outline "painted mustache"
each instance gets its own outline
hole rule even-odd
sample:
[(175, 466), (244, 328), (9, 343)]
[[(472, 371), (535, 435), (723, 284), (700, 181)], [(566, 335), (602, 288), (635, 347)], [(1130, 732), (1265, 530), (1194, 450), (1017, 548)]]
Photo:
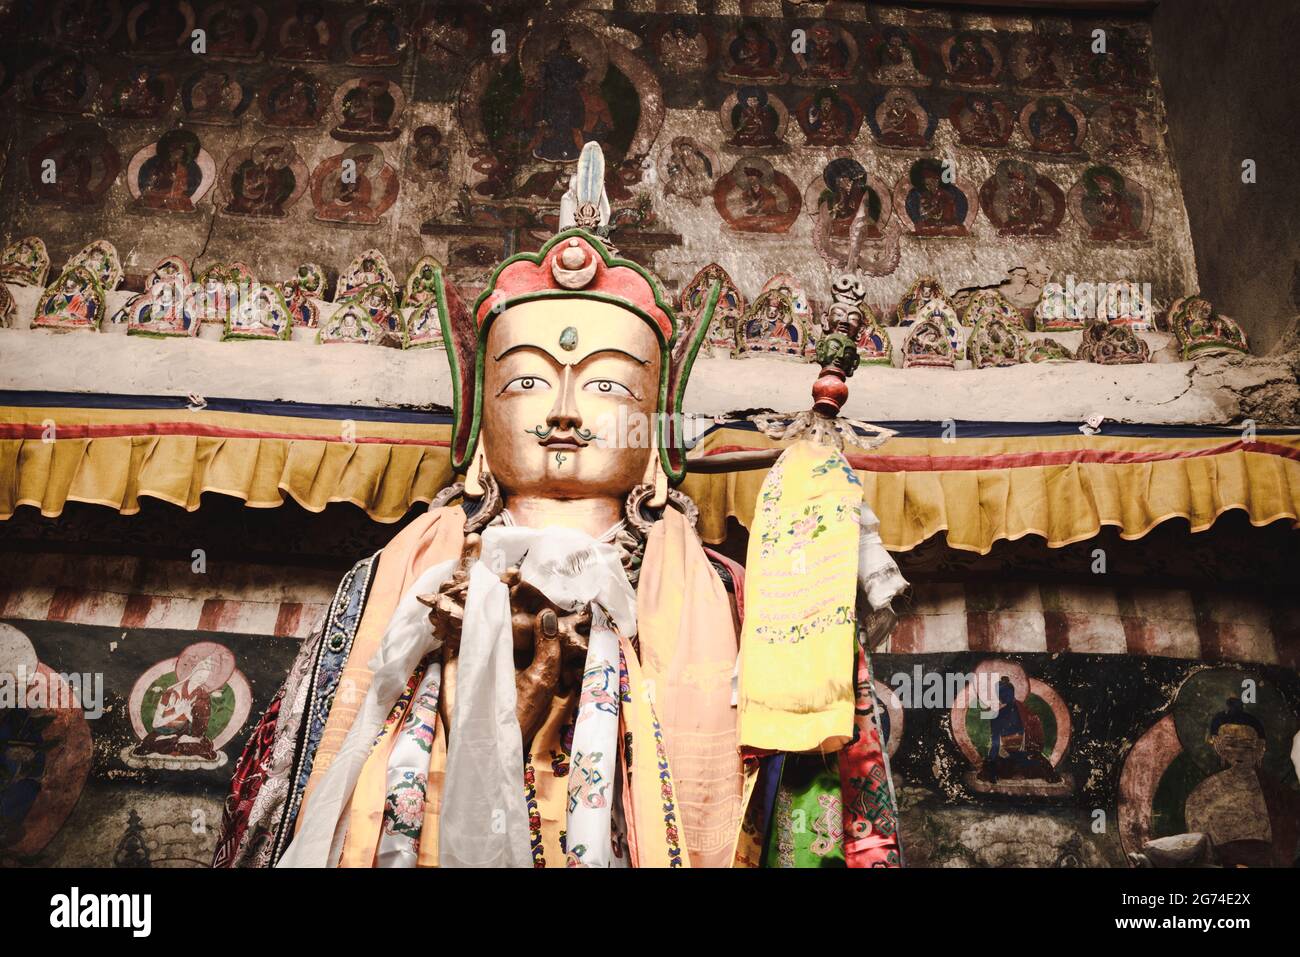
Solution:
[[(545, 428), (539, 425), (529, 429), (524, 430), (526, 434), (534, 434), (541, 442), (550, 437), (557, 428), (553, 426)], [(577, 427), (572, 430), (573, 434), (585, 442), (590, 442), (596, 437), (594, 432)]]

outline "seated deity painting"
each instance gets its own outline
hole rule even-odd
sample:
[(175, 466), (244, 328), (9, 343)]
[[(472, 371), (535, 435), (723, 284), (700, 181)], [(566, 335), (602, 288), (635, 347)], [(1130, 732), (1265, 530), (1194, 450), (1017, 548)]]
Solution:
[(135, 208), (148, 211), (191, 213), (195, 211), (197, 202), (208, 192), (215, 180), (215, 164), (193, 131), (179, 129), (166, 132), (157, 142), (142, 149), (133, 158), (127, 170), (128, 188), (134, 199)]
[(710, 33), (692, 18), (684, 16), (674, 16), (664, 27), (657, 31), (655, 47), (660, 62), (664, 67), (689, 73), (697, 73), (707, 69), (710, 59)]
[(349, 142), (361, 141), (377, 142), (395, 139), (400, 135), (399, 125), (405, 101), (401, 88), (391, 81), (377, 77), (364, 77), (345, 82), (334, 95), (334, 109), (338, 121), (330, 133), (336, 139)]
[(789, 178), (761, 157), (742, 157), (717, 183), (713, 192), (715, 206), (722, 217), (731, 228), (742, 231), (769, 232), (786, 232), (797, 218), (803, 202), (797, 188)]
[(949, 113), (949, 117), (963, 144), (987, 148), (998, 148), (1006, 146), (1013, 132), (1015, 120), (1010, 110), (1002, 100), (984, 93), (973, 93), (953, 101)]
[(757, 20), (750, 20), (743, 23), (724, 46), (724, 63), (719, 75), (721, 79), (733, 82), (762, 83), (780, 83), (788, 76), (782, 69), (784, 56), (781, 46), (773, 37), (766, 26)]
[(1029, 141), (1031, 151), (1050, 154), (1071, 154), (1081, 152), (1086, 128), (1086, 122), (1082, 113), (1078, 108), (1057, 97), (1045, 97), (1027, 104), (1021, 111), (1020, 119), (1022, 130)]
[(200, 71), (187, 78), (181, 86), (181, 102), (185, 118), (192, 123), (225, 126), (237, 125), (251, 104), (253, 97), (252, 93), (229, 71), (212, 69)]
[(827, 86), (801, 102), (796, 109), (796, 117), (804, 133), (807, 145), (829, 146), (850, 144), (857, 134), (862, 121), (862, 114), (849, 95)]
[(61, 0), (55, 7), (52, 16), (52, 26), (55, 39), (60, 45), (83, 49), (92, 49), (115, 37), (123, 22), (123, 9), (120, 0)]
[(926, 237), (960, 237), (968, 234), (968, 226), (976, 211), (970, 194), (962, 189), (962, 179), (954, 180), (939, 160), (927, 158), (913, 164), (904, 178), (896, 185), (894, 193), (895, 203), (899, 213), (906, 217), (916, 235)]
[(1073, 776), (1064, 768), (1072, 733), (1069, 710), (1059, 693), (1049, 684), (1027, 673), (1022, 665), (1004, 660), (985, 660), (976, 667), (973, 680), (958, 696), (951, 710), (952, 735), (963, 754), (978, 769), (965, 774), (965, 781), (975, 792), (1043, 796), (1067, 794), (1073, 790)]
[(384, 3), (373, 3), (362, 13), (352, 18), (345, 24), (342, 32), (344, 48), (348, 64), (372, 66), (389, 66), (399, 64), (402, 44), (402, 32), (397, 13), (394, 8)]
[(174, 657), (157, 663), (139, 677), (126, 704), (138, 742), (124, 749), (121, 756), (128, 766), (176, 770), (191, 767), (213, 769), (226, 765), (227, 755), (220, 749), (246, 720), (252, 702), (248, 681), (236, 666), (235, 655), (222, 643), (203, 641), (187, 646)]
[(998, 84), (1002, 66), (1002, 57), (997, 45), (988, 36), (975, 33), (963, 33), (946, 41), (941, 48), (941, 52), (949, 82), (955, 85), (981, 87)]
[(883, 146), (900, 149), (927, 149), (937, 125), (936, 119), (910, 89), (896, 88), (883, 92), (873, 101), (868, 110), (868, 120), (873, 137)]
[(579, 35), (573, 42), (564, 37), (543, 40), (530, 52), (536, 59), (520, 64), (534, 72), (531, 77), (525, 76), (525, 92), (516, 105), (521, 110), (522, 130), (528, 138), (523, 147), (536, 159), (553, 162), (576, 161), (586, 140), (604, 142), (615, 130), (609, 101), (602, 89), (603, 78), (594, 71), (602, 67), (608, 69), (606, 56), (594, 53), (597, 47), (592, 38)]
[(98, 71), (74, 55), (65, 54), (54, 57), (35, 67), (32, 73), (29, 88), (28, 101), (33, 108), (57, 113), (79, 113), (88, 112), (100, 83)]
[(126, 23), (130, 49), (133, 53), (144, 54), (171, 52), (190, 40), (192, 32), (196, 25), (195, 14), (190, 2), (166, 0), (144, 0), (131, 8), (127, 14)]
[(717, 153), (711, 148), (688, 136), (678, 136), (673, 138), (660, 153), (659, 163), (660, 175), (663, 181), (665, 195), (676, 196), (698, 206), (701, 201), (711, 196), (714, 183), (722, 171)]
[(833, 160), (823, 169), (820, 181), (813, 181), (818, 193), (810, 207), (815, 213), (823, 231), (833, 240), (847, 240), (856, 225), (861, 235), (865, 239), (881, 239), (883, 227), (890, 215), (888, 191), (882, 189), (883, 184), (873, 180), (859, 161), (853, 157), (843, 156)]
[(1094, 94), (1118, 96), (1131, 96), (1140, 92), (1150, 76), (1149, 51), (1146, 42), (1137, 38), (1116, 34), (1105, 50), (1095, 52), (1086, 58), (1082, 73), (1085, 86)]
[(1024, 89), (1044, 91), (1061, 90), (1067, 87), (1072, 76), (1068, 59), (1057, 41), (1048, 36), (1034, 34), (1012, 43), (1009, 59), (1010, 72), (1017, 85)]
[(295, 67), (273, 75), (261, 89), (259, 99), (263, 120), (269, 125), (285, 129), (309, 129), (318, 126), (329, 103), (329, 97), (321, 83), (307, 70)]
[(1101, 243), (1132, 242), (1147, 241), (1153, 216), (1152, 202), (1149, 192), (1140, 184), (1108, 166), (1100, 165), (1087, 168), (1079, 180), (1070, 190), (1069, 200), (1074, 217), (1084, 229), (1088, 240)]
[(640, 178), (643, 168), (641, 159), (652, 154), (665, 109), (662, 89), (655, 70), (641, 57), (645, 50), (635, 49), (620, 36), (598, 34), (582, 22), (542, 23), (525, 34), (512, 55), (484, 64), (459, 103), (460, 120), (472, 148), (481, 151), (474, 170), (484, 177), (472, 186), (474, 196), (553, 209), (565, 191), (584, 144), (593, 141), (602, 147), (606, 160), (604, 178), (610, 202), (631, 201), (630, 186)]
[[(381, 149), (375, 144), (355, 144), (342, 153), (324, 160), (311, 175), (311, 192), (316, 218), (322, 221), (359, 225), (374, 225), (396, 200), (400, 184), (395, 171), (387, 162)], [(344, 175), (344, 163), (348, 163), (349, 175)]]
[(1157, 136), (1153, 120), (1147, 112), (1131, 104), (1115, 101), (1104, 106), (1096, 111), (1089, 126), (1090, 131), (1104, 153), (1114, 157), (1125, 157), (1146, 155), (1153, 151)]
[(214, 4), (205, 10), (200, 23), (207, 33), (207, 54), (215, 59), (242, 61), (253, 61), (262, 58), (262, 46), (266, 35), (268, 19), (265, 11), (259, 6), (244, 0), (230, 0)]
[(1055, 235), (1066, 211), (1065, 193), (1049, 178), (1040, 174), (1030, 164), (1015, 160), (1002, 160), (993, 174), (980, 188), (980, 206), (985, 215), (997, 228), (999, 235), (1016, 236), (1049, 237)]
[(117, 177), (121, 166), (120, 158), (102, 129), (96, 126), (77, 126), (55, 133), (38, 142), (28, 155), (28, 173), (34, 194), (41, 201), (74, 207), (84, 207), (98, 205)]
[(431, 183), (446, 180), (449, 171), (450, 151), (444, 140), (443, 132), (437, 126), (426, 125), (415, 128), (411, 135), (411, 151), (408, 157), (405, 173), (407, 177), (418, 181)]
[(879, 82), (892, 84), (925, 85), (929, 83), (929, 78), (926, 74), (928, 63), (928, 54), (915, 36), (902, 28), (890, 27), (881, 35), (872, 38), (868, 45), (868, 58), (874, 78)]
[(272, 32), (277, 42), (274, 54), (278, 59), (292, 61), (327, 62), (334, 33), (324, 10), (324, 5), (316, 0), (305, 0), (295, 4), (280, 20)]
[(227, 161), (223, 174), (223, 190), (228, 198), (222, 210), (229, 215), (281, 219), (307, 188), (309, 172), (290, 141), (281, 137), (266, 137), (250, 147), (234, 152)]
[(176, 91), (177, 84), (172, 74), (151, 64), (138, 64), (131, 67), (121, 76), (104, 84), (100, 92), (100, 97), (107, 115), (129, 119), (156, 119), (171, 107)]
[(768, 151), (781, 148), (786, 120), (786, 110), (780, 100), (763, 88), (751, 85), (742, 87), (724, 102), (722, 109), (723, 129), (728, 133), (727, 146), (743, 150)]
[(806, 43), (801, 52), (796, 51), (794, 56), (800, 68), (793, 78), (795, 82), (805, 84), (818, 84), (830, 80), (846, 80), (852, 78), (858, 54), (857, 44), (851, 32), (842, 26), (824, 21), (813, 24), (806, 32)]
[(1277, 684), (1255, 671), (1208, 667), (1189, 676), (1179, 687), (1166, 713), (1143, 733), (1126, 756), (1120, 780), (1119, 832), (1132, 861), (1174, 840), (1200, 838), (1210, 858), (1201, 865), (1224, 867), (1290, 867), (1300, 833), (1300, 799), (1294, 786), (1296, 772), (1289, 753), (1296, 730), (1296, 716)]

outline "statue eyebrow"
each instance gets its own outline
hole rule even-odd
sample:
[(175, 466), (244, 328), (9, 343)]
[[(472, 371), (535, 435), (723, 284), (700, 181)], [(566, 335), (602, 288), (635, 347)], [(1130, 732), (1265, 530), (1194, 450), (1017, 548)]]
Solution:
[(642, 358), (628, 351), (614, 347), (607, 347), (609, 348), (598, 349), (591, 352), (586, 355), (574, 365), (580, 364), (595, 356), (605, 353), (612, 353), (625, 356), (641, 365), (648, 365), (650, 360)]
[(509, 348), (494, 357), (494, 361), (499, 361), (509, 355), (521, 350), (532, 350), (540, 353), (548, 358), (554, 359), (551, 353), (543, 347), (530, 343), (520, 343)]
[[(610, 347), (592, 351), (573, 363), (560, 363), (569, 364), (576, 367), (593, 357), (605, 353), (612, 353), (625, 356), (643, 366), (648, 365), (650, 361), (625, 350), (614, 347)], [(544, 347), (531, 343), (520, 343), (509, 348), (494, 357), (494, 361), (499, 361), (509, 355), (521, 350), (530, 350), (537, 351), (553, 361), (558, 361), (554, 354)]]

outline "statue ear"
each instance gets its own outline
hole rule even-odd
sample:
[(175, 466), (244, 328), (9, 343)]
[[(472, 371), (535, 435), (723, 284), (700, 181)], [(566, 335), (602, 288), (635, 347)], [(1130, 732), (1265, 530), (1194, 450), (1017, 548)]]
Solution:
[(476, 363), (478, 332), (474, 318), (455, 288), (444, 276), (441, 267), (434, 268), (436, 299), (451, 376), (453, 395), (453, 430), (451, 440), (451, 458), (453, 470), (459, 471), (469, 465), (479, 430), (480, 412)]

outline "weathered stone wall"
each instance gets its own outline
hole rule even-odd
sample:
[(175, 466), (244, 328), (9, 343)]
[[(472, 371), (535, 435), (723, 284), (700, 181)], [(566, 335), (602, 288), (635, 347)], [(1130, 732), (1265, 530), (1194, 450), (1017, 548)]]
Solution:
[[(1153, 50), (1166, 97), (1170, 140), (1190, 221), (1202, 293), (1244, 324), (1258, 351), (1268, 350), (1291, 330), (1300, 311), (1300, 204), (1296, 198), (1293, 166), (1300, 139), (1294, 118), (1300, 113), (1300, 87), (1297, 83), (1288, 40), (1300, 30), (1300, 7), (1286, 0), (1251, 4), (1248, 10), (1230, 0), (1193, 0), (1158, 6), (1152, 20)], [(1255, 182), (1243, 183), (1243, 161), (1254, 160)]]

